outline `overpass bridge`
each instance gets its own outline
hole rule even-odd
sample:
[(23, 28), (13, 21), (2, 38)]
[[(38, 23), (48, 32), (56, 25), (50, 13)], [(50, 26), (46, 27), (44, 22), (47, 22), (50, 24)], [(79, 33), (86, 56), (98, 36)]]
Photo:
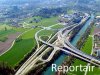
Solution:
[[(15, 75), (26, 75), (32, 68), (36, 68), (38, 66), (42, 64), (44, 64), (51, 61), (51, 60), (54, 56), (54, 54), (58, 51), (62, 51), (66, 53), (74, 56), (89, 63), (93, 64), (99, 67), (100, 67), (100, 61), (96, 58), (83, 52), (79, 50), (70, 43), (68, 38), (65, 38), (69, 36), (67, 35), (75, 28), (80, 25), (84, 22), (84, 20), (88, 20), (86, 18), (83, 20), (82, 20), (78, 25), (74, 24), (76, 25), (69, 26), (62, 29), (57, 32), (50, 40), (46, 41), (45, 41), (37, 35), (44, 29), (43, 29), (37, 32), (35, 36), (36, 40), (38, 44), (38, 48), (34, 54), (26, 61), (16, 73)], [(44, 54), (45, 55), (47, 52), (48, 50), (49, 52), (49, 48), (48, 48), (44, 50), (44, 46), (45, 48), (46, 46), (50, 47), (54, 49), (46, 60), (45, 60), (42, 58)], [(38, 42), (41, 42), (45, 45), (43, 45), (40, 47), (39, 48), (39, 44)], [(56, 39), (54, 42), (50, 43), (50, 41), (52, 41), (55, 37)], [(41, 61), (39, 64), (35, 64), (40, 61)], [(50, 29), (49, 27), (48, 29)], [(59, 45), (60, 43), (60, 47)]]

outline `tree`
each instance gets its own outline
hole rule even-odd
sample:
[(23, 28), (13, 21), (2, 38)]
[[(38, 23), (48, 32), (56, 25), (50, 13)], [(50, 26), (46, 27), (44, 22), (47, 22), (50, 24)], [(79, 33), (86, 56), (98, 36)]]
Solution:
[(7, 31), (7, 27), (5, 27), (5, 31)]
[(14, 69), (7, 65), (9, 64), (2, 62), (0, 62), (0, 75), (13, 75), (14, 73)]

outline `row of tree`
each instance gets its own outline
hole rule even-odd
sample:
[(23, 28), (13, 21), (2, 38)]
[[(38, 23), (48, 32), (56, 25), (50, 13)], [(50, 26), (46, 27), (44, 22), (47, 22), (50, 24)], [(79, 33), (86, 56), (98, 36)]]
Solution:
[(14, 69), (6, 63), (2, 62), (0, 62), (0, 75), (14, 75)]
[(93, 28), (94, 23), (91, 23), (91, 24), (87, 29), (80, 39), (77, 44), (77, 48), (80, 49), (84, 46), (85, 42), (87, 39), (90, 33), (91, 33), (91, 29)]

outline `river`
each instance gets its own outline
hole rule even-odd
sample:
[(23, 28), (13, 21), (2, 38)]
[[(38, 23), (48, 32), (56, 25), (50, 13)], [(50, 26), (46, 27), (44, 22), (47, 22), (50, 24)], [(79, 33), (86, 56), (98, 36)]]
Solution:
[[(72, 43), (75, 47), (78, 41), (84, 33), (90, 24), (92, 20), (93, 22), (94, 17), (93, 13), (90, 18), (84, 25), (80, 31), (78, 32), (74, 38), (71, 43)], [(59, 56), (59, 58), (52, 63), (55, 64), (58, 66), (62, 64), (62, 63), (65, 59), (66, 55), (65, 54), (61, 54), (63, 55)], [(46, 71), (43, 72), (43, 75), (54, 75), (55, 74), (54, 70), (52, 73), (52, 66), (48, 67)]]

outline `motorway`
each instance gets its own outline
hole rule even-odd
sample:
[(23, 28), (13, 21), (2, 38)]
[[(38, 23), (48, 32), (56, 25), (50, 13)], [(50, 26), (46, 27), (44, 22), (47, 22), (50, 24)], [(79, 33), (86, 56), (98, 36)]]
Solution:
[[(81, 51), (76, 48), (70, 43), (68, 38), (67, 38), (69, 33), (75, 28), (80, 25), (89, 18), (84, 18), (78, 25), (74, 24), (76, 25), (72, 25), (64, 28), (60, 30), (50, 39), (46, 41), (42, 40), (43, 39), (39, 37), (38, 34), (42, 31), (48, 29), (46, 30), (51, 29), (50, 27), (56, 26), (54, 25), (53, 25), (47, 28), (42, 29), (36, 33), (35, 38), (37, 42), (38, 46), (38, 48), (34, 54), (26, 61), (16, 73), (15, 75), (25, 75), (31, 70), (42, 64), (45, 64), (47, 62), (51, 61), (51, 60), (56, 52), (61, 50), (62, 51), (66, 53), (74, 56), (87, 62), (95, 65), (100, 67), (100, 61), (91, 55), (89, 55)], [(50, 50), (50, 47), (54, 49), (53, 50), (47, 59), (45, 61), (42, 57)], [(39, 46), (39, 42), (42, 42), (43, 44), (40, 48)], [(51, 42), (55, 37), (56, 39), (55, 41), (51, 43)], [(37, 62), (38, 62), (41, 61), (38, 65)]]

